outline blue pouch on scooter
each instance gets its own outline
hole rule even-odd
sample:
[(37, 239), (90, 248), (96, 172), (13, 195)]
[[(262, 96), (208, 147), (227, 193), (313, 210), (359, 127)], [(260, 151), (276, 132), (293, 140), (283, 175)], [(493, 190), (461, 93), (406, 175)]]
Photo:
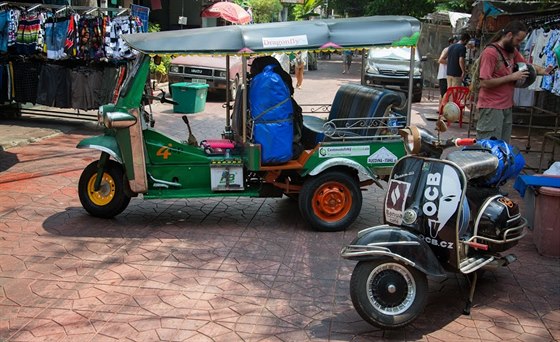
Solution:
[(261, 145), (261, 162), (265, 164), (270, 164), (283, 163), (292, 159), (293, 154), (292, 150), (293, 134), (293, 110), (290, 92), (288, 88), (280, 76), (273, 71), (274, 66), (270, 65), (264, 68), (262, 72), (256, 75), (251, 81), (249, 93), (249, 98), (252, 122), (253, 122), (253, 141)]
[[(477, 140), (477, 145), (487, 150), (499, 159), (498, 167), (494, 173), (486, 177), (482, 180), (482, 184), (488, 186), (499, 186), (506, 182), (508, 179), (516, 177), (524, 167), (525, 161), (523, 156), (518, 148), (509, 144), (502, 140), (486, 139)], [(467, 147), (464, 149), (473, 149), (468, 147)]]

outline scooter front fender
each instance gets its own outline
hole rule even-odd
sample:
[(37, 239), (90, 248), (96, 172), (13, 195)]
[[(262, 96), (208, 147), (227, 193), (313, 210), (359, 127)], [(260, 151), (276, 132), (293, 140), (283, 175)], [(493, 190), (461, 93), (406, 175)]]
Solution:
[(97, 136), (84, 139), (78, 143), (77, 148), (84, 149), (88, 148), (93, 149), (99, 150), (108, 154), (119, 163), (123, 164), (122, 158), (119, 147), (117, 141), (115, 137), (106, 135)]
[(396, 227), (388, 225), (382, 225), (365, 229), (359, 232), (356, 238), (348, 245), (341, 250), (341, 256), (346, 259), (362, 261), (375, 259), (383, 257), (390, 257), (409, 265), (430, 276), (437, 277), (446, 277), (446, 273), (428, 244), (412, 232)]

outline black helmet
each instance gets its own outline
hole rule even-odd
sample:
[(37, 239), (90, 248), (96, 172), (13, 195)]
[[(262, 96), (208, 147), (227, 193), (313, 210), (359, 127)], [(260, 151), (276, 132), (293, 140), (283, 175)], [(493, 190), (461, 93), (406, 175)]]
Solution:
[(518, 88), (526, 88), (533, 83), (536, 79), (537, 74), (535, 68), (530, 64), (519, 62), (514, 65), (513, 71), (515, 72), (520, 70), (523, 71), (528, 71), (529, 73), (528, 77), (524, 78), (525, 79), (520, 79), (515, 82), (515, 87)]

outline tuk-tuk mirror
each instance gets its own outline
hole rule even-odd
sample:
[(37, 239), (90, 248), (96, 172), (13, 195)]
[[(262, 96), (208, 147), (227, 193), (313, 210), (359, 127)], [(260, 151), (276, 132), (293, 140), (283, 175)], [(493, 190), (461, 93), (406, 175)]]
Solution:
[(156, 65), (160, 65), (162, 60), (162, 57), (158, 55), (157, 55), (153, 57), (154, 64)]

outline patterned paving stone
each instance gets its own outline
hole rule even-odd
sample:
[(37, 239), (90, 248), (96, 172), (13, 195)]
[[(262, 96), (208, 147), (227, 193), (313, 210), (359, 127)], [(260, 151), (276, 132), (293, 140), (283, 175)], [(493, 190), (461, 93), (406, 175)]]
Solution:
[[(100, 132), (80, 130), (29, 145), (11, 149), (0, 158), (0, 236), (0, 340), (15, 341), (389, 341), (560, 341), (560, 260), (538, 256), (530, 233), (513, 251), (520, 259), (506, 268), (489, 272), (480, 280), (470, 317), (461, 314), (468, 286), (464, 278), (452, 274), (442, 282), (430, 281), (427, 307), (419, 319), (403, 329), (388, 331), (375, 328), (364, 322), (354, 309), (349, 296), (349, 281), (355, 263), (339, 258), (340, 248), (350, 241), (360, 229), (381, 223), (384, 190), (371, 188), (364, 194), (364, 209), (353, 226), (345, 232), (316, 233), (303, 224), (295, 202), (288, 199), (268, 199), (224, 198), (148, 201), (135, 197), (125, 212), (112, 220), (95, 219), (84, 212), (77, 196), (76, 185), (82, 169), (97, 157), (97, 153), (74, 149), (80, 139)], [(220, 103), (209, 103), (210, 113), (192, 117), (193, 130), (217, 137), (221, 130), (215, 123), (223, 117), (212, 109), (220, 109)], [(184, 129), (176, 124), (176, 117), (164, 116), (158, 119), (158, 127), (184, 137)], [(339, 84), (309, 75), (309, 86), (328, 87), (323, 93), (331, 97)], [(512, 197), (524, 205), (511, 189)]]

